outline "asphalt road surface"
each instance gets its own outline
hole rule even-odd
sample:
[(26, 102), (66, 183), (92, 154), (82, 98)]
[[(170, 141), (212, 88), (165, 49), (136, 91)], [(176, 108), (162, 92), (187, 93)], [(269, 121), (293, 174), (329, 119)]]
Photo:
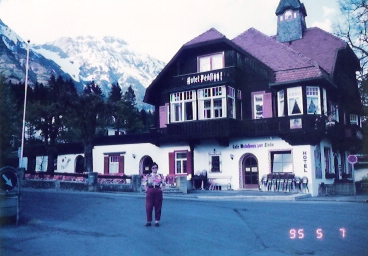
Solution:
[(115, 194), (40, 191), (35, 190), (22, 192), (22, 212), (19, 227), (11, 223), (0, 228), (0, 256), (27, 255), (135, 255), (186, 255), (296, 255), (368, 255), (368, 204), (358, 203), (299, 201), (284, 202), (280, 201), (209, 200), (189, 199), (168, 196), (164, 199), (161, 227), (145, 227), (144, 196)]

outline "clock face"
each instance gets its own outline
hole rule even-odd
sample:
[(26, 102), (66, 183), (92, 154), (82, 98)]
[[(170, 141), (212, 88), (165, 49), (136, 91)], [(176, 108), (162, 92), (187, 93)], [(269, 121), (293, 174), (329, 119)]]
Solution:
[(288, 20), (293, 18), (293, 12), (291, 10), (287, 10), (286, 12), (285, 10), (284, 17), (285, 15), (285, 20)]

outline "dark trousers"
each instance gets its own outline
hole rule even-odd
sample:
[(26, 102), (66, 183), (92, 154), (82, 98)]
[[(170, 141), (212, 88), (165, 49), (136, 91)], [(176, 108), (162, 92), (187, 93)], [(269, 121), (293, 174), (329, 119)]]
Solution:
[(148, 188), (147, 192), (146, 193), (146, 210), (147, 222), (152, 222), (152, 218), (153, 208), (155, 208), (155, 219), (156, 221), (160, 221), (163, 198), (163, 194), (161, 189), (159, 188)]

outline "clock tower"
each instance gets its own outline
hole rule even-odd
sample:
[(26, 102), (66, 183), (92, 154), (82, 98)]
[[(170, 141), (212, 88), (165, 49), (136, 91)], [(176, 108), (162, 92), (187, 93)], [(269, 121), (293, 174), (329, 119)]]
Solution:
[(300, 3), (300, 0), (281, 0), (277, 8), (276, 13), (278, 18), (277, 25), (277, 32), (276, 39), (281, 42), (290, 42), (295, 40), (302, 39), (303, 33), (306, 29), (306, 25), (305, 18), (307, 15), (305, 7), (303, 3)]

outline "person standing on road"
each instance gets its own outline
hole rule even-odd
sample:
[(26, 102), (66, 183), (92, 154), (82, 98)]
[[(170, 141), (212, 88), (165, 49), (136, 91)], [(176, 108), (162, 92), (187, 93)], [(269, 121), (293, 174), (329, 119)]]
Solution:
[(163, 199), (163, 194), (162, 190), (165, 186), (165, 181), (163, 175), (158, 173), (158, 164), (154, 162), (151, 167), (152, 172), (143, 177), (142, 183), (144, 186), (146, 193), (146, 213), (147, 221), (145, 226), (151, 226), (152, 218), (153, 208), (155, 208), (155, 226), (158, 227), (161, 216), (161, 212)]

